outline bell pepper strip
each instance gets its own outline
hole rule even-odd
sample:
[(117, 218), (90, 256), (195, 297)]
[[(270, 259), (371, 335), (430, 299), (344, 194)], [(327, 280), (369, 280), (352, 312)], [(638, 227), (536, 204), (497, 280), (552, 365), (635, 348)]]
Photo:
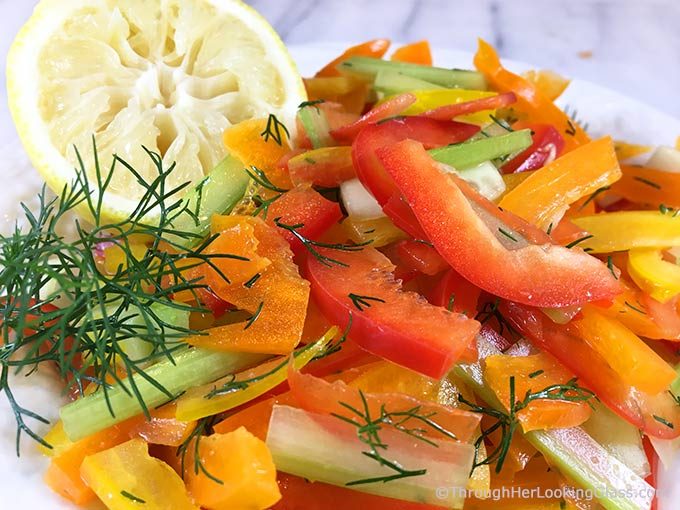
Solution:
[(665, 332), (664, 339), (672, 341), (680, 340), (680, 296), (673, 298), (665, 303), (661, 303), (645, 293), (642, 293), (639, 300), (647, 310), (652, 320)]
[(432, 56), (430, 46), (428, 40), (423, 40), (412, 43), (397, 48), (391, 56), (389, 60), (417, 64), (428, 66), (432, 66)]
[(229, 415), (213, 427), (214, 432), (221, 434), (231, 432), (241, 427), (243, 427), (256, 437), (264, 441), (266, 437), (273, 407), (275, 403), (286, 405), (290, 405), (294, 403), (289, 391), (279, 396), (267, 398), (250, 404), (242, 409)]
[(309, 254), (303, 261), (304, 274), (311, 283), (313, 297), (321, 310), (329, 321), (343, 328), (349, 327), (351, 321), (350, 339), (369, 352), (405, 367), (435, 378), (440, 378), (449, 371), (453, 363), (467, 350), (479, 328), (479, 324), (475, 321), (431, 305), (414, 293), (401, 291), (399, 282), (393, 280), (394, 265), (383, 255), (374, 249), (366, 248), (360, 251), (349, 252), (335, 251), (320, 251), (324, 256), (335, 260), (341, 264), (328, 264)]
[(620, 211), (609, 213), (573, 218), (572, 220), (576, 225), (589, 233), (592, 237), (581, 242), (579, 246), (584, 249), (588, 249), (593, 253), (605, 253), (629, 250), (635, 248), (665, 248), (673, 246), (680, 246), (680, 216), (658, 211)]
[(550, 235), (554, 242), (561, 245), (568, 245), (586, 237), (589, 235), (586, 231), (578, 227), (565, 215), (555, 226), (554, 223), (552, 229), (548, 226), (550, 231)]
[(276, 226), (276, 220), (283, 224), (291, 226), (297, 226), (296, 231), (307, 239), (316, 240), (342, 218), (342, 212), (338, 203), (330, 201), (309, 186), (301, 186), (286, 192), (269, 206), (266, 217), (266, 222), (274, 228), (289, 244), (295, 255), (305, 251), (302, 241), (290, 231)]
[(256, 236), (259, 242), (258, 254), (270, 260), (271, 264), (252, 285), (234, 286), (224, 298), (237, 308), (252, 314), (243, 322), (236, 322), (204, 330), (202, 335), (189, 336), (186, 340), (189, 344), (216, 350), (246, 352), (265, 354), (290, 354), (300, 340), (304, 324), (309, 294), (309, 285), (299, 274), (287, 241), (272, 227), (257, 218), (232, 216), (214, 216), (213, 221), (214, 228), (219, 230), (233, 223), (250, 222), (254, 227)]
[(672, 367), (637, 336), (618, 321), (609, 318), (599, 312), (595, 306), (585, 306), (581, 311), (580, 315), (573, 323), (580, 336), (589, 346), (603, 357), (624, 382), (647, 393), (656, 394), (667, 390), (669, 385), (675, 380), (676, 374)]
[[(228, 411), (247, 403), (275, 388), (286, 380), (288, 360), (284, 358), (272, 360), (241, 373), (223, 378), (206, 385), (190, 389), (177, 400), (176, 419), (185, 421), (194, 420)], [(331, 340), (338, 334), (337, 328), (332, 328), (321, 338), (316, 342), (299, 349), (292, 354), (294, 367), (299, 370), (317, 356), (322, 354)]]
[(513, 190), (505, 195), (499, 204), (500, 207), (514, 213), (541, 228), (545, 229), (575, 201), (613, 183), (620, 178), (621, 174), (611, 138), (605, 137), (598, 140), (585, 144), (557, 159), (537, 171)]
[(383, 206), (383, 211), (393, 223), (398, 228), (412, 237), (417, 240), (426, 241), (427, 237), (418, 220), (408, 204), (400, 194), (395, 192), (392, 196)]
[(424, 242), (409, 240), (405, 240), (398, 243), (397, 248), (401, 260), (408, 268), (413, 269), (427, 275), (433, 276), (443, 271), (449, 267), (448, 263), (430, 246)]
[(529, 124), (517, 122), (513, 125), (513, 129), (518, 129), (531, 128), (533, 142), (530, 147), (506, 163), (501, 168), (504, 173), (518, 173), (537, 170), (552, 162), (561, 154), (565, 144), (564, 139), (557, 129), (551, 125), (543, 124)]
[(443, 89), (445, 87), (403, 74), (399, 72), (385, 69), (377, 72), (373, 84), (373, 90), (387, 97), (405, 92), (420, 91), (438, 89)]
[(371, 247), (378, 248), (406, 238), (404, 231), (396, 227), (392, 221), (386, 216), (370, 219), (356, 219), (349, 215), (341, 224), (347, 235), (355, 244), (370, 244)]
[(630, 250), (628, 255), (628, 273), (638, 286), (656, 300), (663, 304), (680, 294), (680, 265), (664, 260), (662, 250), (651, 248), (640, 248)]
[(369, 125), (400, 114), (409, 108), (416, 100), (416, 96), (411, 93), (403, 93), (387, 100), (376, 106), (354, 122), (345, 126), (335, 129), (331, 132), (331, 136), (335, 139), (342, 142), (352, 141), (362, 129)]
[(291, 180), (295, 186), (309, 184), (325, 188), (332, 188), (356, 177), (356, 173), (353, 166), (351, 152), (351, 147), (328, 147), (304, 152), (290, 159), (287, 164)]
[(437, 510), (442, 507), (383, 497), (356, 491), (343, 487), (320, 482), (313, 482), (305, 478), (279, 472), (278, 479), (279, 487), (282, 494), (282, 499), (271, 510), (327, 510), (330, 502), (341, 502), (345, 507), (354, 510), (374, 510), (383, 508), (393, 510)]
[(434, 159), (442, 163), (452, 166), (457, 169), (466, 169), (477, 165), (485, 161), (496, 159), (523, 150), (531, 144), (531, 132), (527, 130), (512, 132), (498, 136), (480, 139), (431, 150), (430, 153)]
[(589, 137), (581, 127), (574, 122), (533, 84), (526, 79), (509, 71), (503, 67), (497, 54), (492, 46), (480, 39), (477, 53), (474, 58), (474, 65), (484, 76), (494, 89), (500, 92), (514, 92), (517, 96), (516, 109), (528, 113), (531, 122), (554, 125), (565, 136), (565, 148), (567, 152), (590, 141)]
[(280, 143), (270, 136), (266, 141), (262, 134), (267, 128), (268, 119), (253, 119), (241, 122), (224, 130), (223, 141), (228, 153), (240, 160), (247, 168), (254, 166), (263, 171), (275, 186), (286, 189), (291, 187), (291, 183), (287, 173), (282, 171), (277, 165), (278, 161), (287, 154), (290, 149), (287, 132), (279, 126), (278, 133), (280, 137)]
[(622, 178), (611, 186), (611, 193), (637, 203), (649, 205), (657, 208), (662, 205), (674, 208), (680, 208), (680, 173), (674, 173), (650, 168), (625, 165), (621, 165)]
[(468, 100), (462, 102), (458, 101), (452, 104), (447, 104), (439, 106), (434, 106), (430, 109), (426, 110), (418, 115), (437, 120), (452, 120), (459, 116), (468, 115), (489, 110), (495, 110), (507, 107), (515, 102), (516, 98), (515, 94), (511, 92), (506, 93), (491, 95), (477, 99)]
[(571, 81), (550, 70), (530, 70), (522, 74), (522, 77), (531, 83), (535, 85), (538, 90), (547, 98), (554, 101), (561, 95), (568, 86)]
[[(281, 496), (276, 479), (276, 468), (272, 456), (263, 440), (256, 437), (242, 427), (224, 434), (214, 434), (200, 439), (197, 448), (198, 464), (194, 459), (193, 451), (190, 456), (194, 462), (185, 463), (185, 477), (189, 493), (200, 507), (215, 510), (245, 509), (254, 510), (266, 510), (280, 500)], [(194, 469), (194, 465), (203, 467)]]
[[(448, 440), (439, 441), (432, 445), (391, 427), (380, 427), (374, 432), (379, 434), (380, 442), (389, 446), (379, 454), (383, 457), (370, 456), (371, 450), (357, 430), (362, 418), (353, 415), (345, 421), (335, 416), (314, 413), (286, 406), (274, 406), (267, 439), (267, 443), (277, 467), (280, 471), (309, 479), (340, 486), (351, 485), (352, 489), (376, 495), (451, 508), (462, 508), (464, 501), (464, 490), (467, 485), (474, 455), (474, 445)], [(413, 473), (409, 476), (397, 476), (393, 467), (388, 467), (382, 459), (395, 466), (402, 472)], [(436, 491), (436, 486), (453, 488), (444, 496)], [(360, 481), (371, 480), (381, 481), (388, 477), (390, 483), (355, 483)], [(345, 408), (343, 418), (350, 412)]]
[(338, 64), (353, 56), (365, 56), (379, 58), (383, 56), (387, 51), (391, 43), (389, 39), (375, 39), (351, 47), (346, 50), (339, 56), (326, 65), (316, 73), (315, 77), (326, 77), (341, 76), (341, 74), (337, 69)]
[[(460, 88), (445, 88), (441, 89), (433, 88), (429, 88), (424, 90), (415, 90), (411, 92), (416, 97), (416, 101), (403, 111), (404, 115), (417, 115), (443, 107), (450, 107), (485, 99), (497, 98), (499, 96), (494, 92), (462, 89)], [(463, 113), (457, 120), (482, 126), (491, 123), (491, 117), (496, 113), (494, 108), (488, 108), (484, 109), (477, 109), (468, 113)], [(443, 120), (452, 120), (453, 117), (440, 119)], [(499, 103), (499, 99), (492, 102)]]
[(433, 402), (445, 405), (450, 405), (443, 396), (447, 394), (450, 385), (447, 379), (435, 380), (389, 362), (381, 360), (362, 366), (362, 371), (358, 376), (347, 383), (351, 388), (355, 388), (367, 394), (399, 393), (408, 395), (420, 401)]
[(581, 384), (594, 391), (600, 400), (618, 415), (650, 436), (666, 439), (670, 439), (680, 436), (680, 408), (668, 392), (652, 395), (630, 385), (610, 366), (607, 360), (582, 340), (577, 328), (573, 325), (557, 325), (536, 311), (515, 303), (505, 303), (500, 306), (507, 320), (535, 346), (552, 355), (577, 376)]
[(335, 77), (319, 77), (303, 79), (309, 101), (329, 101), (340, 104), (347, 112), (359, 115), (363, 112), (366, 103), (370, 92), (370, 85), (366, 80), (350, 76), (339, 76)]
[(161, 461), (150, 456), (147, 449), (147, 445), (142, 439), (134, 439), (115, 447), (86, 457), (81, 465), (81, 475), (87, 484), (110, 510), (137, 510), (142, 502), (146, 510), (198, 510), (191, 500), (181, 478), (170, 466)]
[(459, 313), (471, 317), (476, 317), (481, 290), (464, 278), (452, 268), (449, 268), (444, 275), (439, 278), (438, 282), (432, 290), (427, 296), (429, 301), (436, 306), (442, 306), (453, 312)]
[(378, 124), (374, 124), (367, 127), (359, 133), (352, 145), (352, 156), (357, 175), (364, 185), (381, 205), (385, 204), (397, 190), (391, 178), (385, 172), (375, 154), (378, 148), (407, 139), (419, 140), (427, 148), (433, 148), (461, 142), (470, 138), (479, 131), (479, 127), (468, 124), (414, 117), (407, 117), (400, 119), (394, 119)]
[[(509, 232), (502, 230), (499, 235), (512, 236), (508, 241), (519, 245), (517, 249), (507, 249), (477, 213), (473, 203), (488, 203), (486, 207), (496, 208), (459, 179), (442, 173), (420, 143), (408, 140), (396, 145), (380, 149), (378, 155), (384, 167), (404, 195), (429, 239), (443, 258), (464, 277), (477, 286), (495, 295), (539, 307), (560, 307), (601, 299), (612, 299), (619, 291), (618, 283), (603, 263), (581, 251), (552, 245), (548, 242), (542, 245), (522, 244)], [(472, 202), (466, 197), (475, 197)]]
[[(356, 409), (365, 409), (373, 416), (379, 416), (382, 409), (387, 409), (391, 412), (400, 412), (417, 408), (419, 412), (430, 417), (430, 424), (421, 422), (422, 436), (435, 440), (449, 440), (455, 437), (455, 441), (470, 442), (474, 439), (481, 417), (480, 415), (469, 411), (442, 405), (436, 402), (420, 400), (408, 394), (393, 391), (385, 393), (364, 393), (360, 386), (367, 387), (367, 381), (360, 376), (348, 384), (341, 380), (337, 380), (332, 383), (308, 374), (299, 373), (291, 363), (288, 370), (288, 378), (291, 394), (297, 406), (308, 411), (321, 414), (334, 414), (345, 415), (349, 405)], [(369, 384), (367, 389), (375, 388), (375, 383)]]
[[(545, 353), (537, 353), (527, 356), (512, 356), (498, 355), (484, 358), (484, 381), (508, 411), (510, 407), (510, 377), (514, 377), (515, 398), (520, 401), (525, 394), (537, 392), (551, 386), (564, 384), (573, 379), (573, 375), (553, 358)], [(542, 399), (531, 402), (528, 406), (517, 413), (517, 417), (524, 431), (574, 427), (583, 424), (591, 415), (591, 409), (586, 401), (550, 400)]]
[(361, 76), (372, 79), (381, 71), (385, 70), (396, 72), (448, 88), (458, 88), (472, 90), (487, 90), (487, 85), (482, 74), (474, 71), (442, 68), (409, 63), (383, 60), (376, 58), (357, 56), (353, 56), (340, 63), (337, 68), (341, 73)]

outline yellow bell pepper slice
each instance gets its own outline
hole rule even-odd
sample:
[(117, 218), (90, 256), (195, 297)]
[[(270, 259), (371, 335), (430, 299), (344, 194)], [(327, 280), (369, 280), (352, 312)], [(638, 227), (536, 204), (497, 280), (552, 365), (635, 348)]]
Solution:
[(535, 172), (503, 197), (499, 205), (502, 209), (510, 211), (543, 229), (547, 229), (555, 220), (556, 216), (565, 211), (567, 207), (581, 198), (590, 195), (598, 189), (617, 181), (622, 176), (616, 156), (613, 143), (610, 137), (605, 137), (598, 140), (582, 145)]
[[(233, 376), (229, 376), (210, 384), (191, 389), (177, 401), (176, 418), (183, 421), (190, 421), (217, 414), (237, 407), (248, 402), (272, 389), (286, 380), (288, 367), (288, 357), (269, 361), (254, 368)], [(316, 356), (322, 353), (329, 343), (338, 333), (338, 327), (333, 327), (326, 332), (324, 336), (314, 343), (299, 349), (293, 354), (295, 368), (299, 370), (312, 360)], [(228, 387), (234, 390), (222, 394), (213, 392), (224, 387)]]
[(644, 392), (651, 394), (657, 394), (667, 390), (669, 386), (676, 378), (675, 370), (635, 334), (621, 323), (602, 314), (590, 304), (582, 309), (580, 319), (573, 322), (582, 338), (596, 351), (601, 354), (624, 381)]
[(358, 244), (366, 244), (370, 243), (371, 247), (378, 248), (406, 238), (407, 236), (404, 232), (395, 226), (389, 218), (385, 217), (366, 219), (359, 219), (349, 216), (341, 224), (346, 235), (354, 242)]
[(663, 248), (675, 246), (680, 246), (680, 216), (675, 216), (656, 211), (622, 211), (575, 218), (571, 221), (594, 237), (581, 241), (578, 246), (584, 249), (588, 249), (593, 253), (605, 253), (629, 250), (635, 248)]
[(182, 479), (169, 465), (149, 455), (147, 443), (140, 439), (134, 439), (115, 447), (86, 457), (81, 466), (81, 475), (87, 484), (110, 510), (138, 510), (142, 507), (146, 510), (199, 510), (191, 501)]
[(637, 285), (657, 301), (665, 303), (680, 293), (680, 266), (663, 259), (663, 254), (660, 249), (648, 248), (630, 249), (628, 260), (628, 272)]
[[(429, 90), (419, 90), (410, 92), (418, 98), (412, 105), (403, 112), (404, 115), (414, 115), (443, 106), (448, 105), (471, 101), (497, 95), (495, 92), (460, 89), (433, 89)], [(471, 114), (460, 116), (456, 120), (482, 125), (487, 124), (491, 121), (490, 116), (494, 114), (496, 110), (486, 110)]]
[[(276, 469), (270, 452), (265, 443), (246, 430), (243, 426), (234, 431), (226, 434), (215, 434), (201, 439), (198, 448), (200, 464), (205, 470), (187, 469), (185, 476), (190, 493), (201, 507), (208, 510), (266, 510), (282, 498), (276, 479)], [(209, 473), (214, 479), (207, 476), (205, 472)], [(189, 466), (196, 465), (190, 462)]]

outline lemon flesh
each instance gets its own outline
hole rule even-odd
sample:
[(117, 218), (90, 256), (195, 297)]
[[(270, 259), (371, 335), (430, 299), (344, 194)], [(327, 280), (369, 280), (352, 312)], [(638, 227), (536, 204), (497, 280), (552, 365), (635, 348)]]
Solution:
[[(301, 79), (282, 42), (265, 20), (248, 6), (236, 0), (43, 0), (17, 37), (8, 57), (8, 91), (10, 106), (21, 139), (34, 165), (56, 193), (73, 180), (78, 150), (91, 177), (94, 177), (92, 135), (96, 140), (99, 158), (106, 171), (114, 154), (131, 164), (148, 183), (158, 176), (158, 170), (143, 148), (161, 154), (165, 168), (176, 162), (168, 186), (197, 181), (227, 155), (220, 136), (226, 128), (243, 120), (274, 114), (292, 126), (297, 105), (306, 98)], [(132, 175), (119, 165), (107, 190), (105, 207), (110, 215), (131, 211), (145, 190)]]

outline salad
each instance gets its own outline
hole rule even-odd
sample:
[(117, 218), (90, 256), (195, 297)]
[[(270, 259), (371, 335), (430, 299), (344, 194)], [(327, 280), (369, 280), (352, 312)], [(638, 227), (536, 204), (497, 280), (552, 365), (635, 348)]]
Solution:
[[(16, 417), (17, 437), (30, 436), (49, 460), (44, 482), (59, 495), (82, 508), (97, 502), (110, 509), (436, 509), (572, 509), (649, 510), (655, 507), (657, 469), (671, 462), (680, 444), (680, 149), (641, 146), (590, 135), (573, 114), (554, 105), (569, 81), (545, 70), (518, 75), (503, 67), (494, 48), (480, 39), (472, 71), (434, 67), (427, 41), (401, 46), (386, 57), (391, 42), (379, 38), (350, 48), (304, 82), (306, 97), (294, 108), (234, 122), (219, 132), (225, 155), (203, 178), (177, 183), (179, 168), (158, 146), (128, 160), (92, 135), (87, 147), (77, 147), (72, 179), (53, 198), (44, 190), (38, 211), (25, 208), (26, 226), (0, 238), (2, 306), (0, 388)], [(15, 398), (13, 376), (38, 368), (53, 370), (67, 400), (46, 434), (40, 432), (47, 420)], [(109, 204), (119, 182), (131, 183), (130, 204), (111, 213)], [(206, 143), (199, 161), (210, 161), (218, 149)], [(179, 150), (178, 158), (190, 166), (196, 162)]]

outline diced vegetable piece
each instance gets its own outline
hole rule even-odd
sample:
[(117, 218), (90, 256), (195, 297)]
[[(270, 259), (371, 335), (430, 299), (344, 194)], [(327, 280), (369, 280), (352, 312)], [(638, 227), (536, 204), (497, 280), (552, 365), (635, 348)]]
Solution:
[(530, 130), (522, 130), (494, 137), (475, 140), (431, 150), (430, 154), (435, 160), (458, 169), (466, 169), (490, 160), (509, 155), (523, 150), (530, 146), (532, 142)]
[(358, 179), (353, 179), (343, 183), (340, 187), (342, 200), (349, 217), (359, 221), (378, 218), (385, 216), (380, 205)]
[(389, 48), (390, 44), (390, 40), (386, 39), (375, 39), (350, 47), (341, 55), (329, 63), (316, 73), (316, 76), (322, 77), (325, 76), (339, 76), (340, 74), (336, 68), (340, 63), (349, 58), (355, 56), (365, 56), (379, 58), (383, 56)]
[(680, 151), (675, 148), (665, 146), (661, 146), (656, 148), (656, 149), (646, 164), (646, 166), (667, 172), (674, 173), (680, 173)]
[(149, 510), (197, 510), (186, 491), (183, 481), (170, 466), (150, 456), (147, 450), (147, 445), (142, 439), (134, 439), (120, 445), (85, 458), (81, 468), (82, 477), (109, 510), (136, 510), (142, 507)]
[(459, 177), (467, 182), (484, 197), (489, 200), (493, 201), (500, 197), (506, 191), (506, 186), (502, 176), (494, 164), (490, 161), (486, 161), (474, 166), (467, 168), (453, 170)]
[(595, 407), (592, 415), (581, 427), (611, 454), (627, 466), (641, 478), (647, 477), (650, 473), (650, 467), (643, 448), (641, 436), (637, 428), (619, 417), (599, 402), (590, 402)]
[(594, 253), (604, 253), (629, 250), (633, 248), (664, 248), (672, 246), (680, 246), (680, 216), (675, 216), (657, 211), (622, 211), (590, 216), (585, 216), (571, 219), (574, 223), (594, 237), (579, 242), (579, 247), (590, 250)]
[(406, 62), (423, 65), (432, 66), (432, 56), (430, 46), (428, 40), (422, 40), (420, 41), (408, 44), (396, 49), (389, 59), (393, 61)]
[(305, 133), (311, 142), (312, 148), (316, 149), (333, 145), (333, 140), (330, 134), (330, 127), (324, 111), (314, 105), (301, 107), (298, 112), (298, 117), (304, 129)]
[[(529, 244), (513, 229), (504, 223), (504, 218), (513, 216), (508, 213), (502, 213), (461, 180), (444, 174), (419, 143), (409, 140), (378, 150), (379, 158), (407, 200), (425, 233), (443, 258), (464, 277), (482, 289), (499, 296), (540, 307), (559, 307), (582, 303), (590, 300), (611, 298), (619, 292), (618, 283), (602, 262), (578, 250), (569, 250), (543, 241), (540, 245)], [(478, 213), (486, 214), (495, 223), (493, 232), (483, 218)], [(498, 239), (504, 237), (509, 249)]]
[(392, 97), (377, 105), (353, 123), (341, 127), (333, 130), (331, 134), (336, 140), (345, 141), (352, 141), (360, 131), (368, 125), (376, 123), (380, 121), (400, 114), (416, 101), (416, 97), (410, 93), (403, 93)]
[(210, 382), (226, 375), (253, 365), (263, 360), (265, 355), (249, 353), (217, 352), (196, 348), (176, 349), (172, 355), (172, 360), (168, 359), (159, 362), (145, 370), (146, 377), (134, 376), (132, 383), (127, 379), (63, 406), (60, 411), (65, 431), (70, 440), (77, 441), (138, 414), (142, 412), (138, 398), (142, 398), (149, 409), (153, 408), (166, 402), (189, 388)]
[(197, 238), (189, 239), (170, 236), (165, 240), (184, 246), (198, 245), (208, 233), (210, 228), (210, 219), (213, 214), (228, 214), (243, 196), (249, 182), (249, 177), (245, 171), (243, 163), (233, 156), (227, 156), (203, 179), (186, 193), (183, 199), (183, 204), (186, 204), (186, 211), (172, 221), (172, 228), (178, 231), (195, 233)]
[(631, 278), (654, 299), (660, 302), (665, 303), (680, 294), (680, 265), (664, 260), (662, 250), (650, 248), (631, 249), (628, 254), (628, 271)]
[(356, 177), (352, 162), (351, 147), (327, 147), (305, 152), (294, 157), (287, 161), (291, 179), (294, 185), (310, 184), (326, 188), (333, 188)]
[[(276, 480), (276, 469), (271, 454), (263, 441), (242, 427), (234, 431), (224, 434), (216, 434), (201, 438), (198, 447), (198, 459), (204, 470), (186, 469), (187, 486), (191, 495), (200, 506), (207, 510), (266, 510), (280, 500), (281, 496)], [(206, 475), (205, 471), (220, 482), (219, 483)]]
[(611, 138), (605, 137), (582, 146), (566, 154), (535, 172), (512, 191), (505, 195), (499, 205), (504, 209), (512, 212), (543, 229), (547, 229), (551, 223), (556, 223), (569, 206), (581, 198), (587, 196), (619, 179), (621, 174)]
[[(269, 391), (285, 381), (287, 376), (288, 358), (273, 360), (242, 373), (218, 380), (208, 385), (190, 389), (177, 402), (177, 411), (176, 415), (179, 420), (194, 420), (224, 412), (245, 404)], [(332, 328), (320, 339), (316, 342), (299, 349), (293, 353), (295, 368), (301, 369), (316, 356), (322, 353), (328, 344), (338, 332), (337, 328)]]
[(387, 70), (381, 70), (376, 73), (374, 84), (375, 90), (389, 96), (406, 92), (418, 91), (434, 89), (443, 89), (444, 87), (395, 71)]
[(204, 330), (201, 335), (189, 336), (186, 341), (194, 345), (218, 350), (275, 354), (290, 354), (300, 340), (305, 319), (309, 294), (309, 284), (300, 276), (287, 241), (278, 233), (276, 228), (266, 224), (261, 220), (252, 217), (216, 216), (213, 220), (214, 228), (219, 231), (226, 225), (242, 222), (250, 221), (255, 229), (255, 235), (259, 242), (258, 254), (270, 260), (271, 264), (262, 272), (260, 277), (246, 285), (233, 286), (225, 298), (236, 307), (252, 314), (241, 322), (236, 322)]
[(304, 271), (312, 286), (312, 293), (323, 314), (333, 323), (346, 328), (351, 318), (351, 339), (366, 350), (398, 364), (439, 379), (448, 371), (455, 360), (465, 353), (479, 327), (477, 322), (428, 304), (413, 293), (401, 291), (399, 283), (394, 280), (392, 274), (395, 266), (383, 255), (371, 247), (359, 251), (348, 252), (335, 250), (321, 251), (323, 255), (341, 263), (326, 263), (310, 255), (305, 258)]
[(449, 88), (461, 88), (477, 90), (487, 90), (486, 82), (481, 74), (473, 71), (440, 68), (402, 62), (387, 61), (369, 57), (354, 56), (347, 59), (340, 63), (336, 68), (341, 71), (352, 74), (357, 74), (373, 78), (380, 70), (390, 70)]
[[(484, 371), (484, 381), (508, 410), (510, 406), (510, 377), (514, 377), (515, 397), (520, 402), (525, 394), (538, 392), (550, 386), (567, 384), (574, 376), (553, 358), (543, 353), (537, 353), (526, 356), (510, 356), (496, 355), (485, 358)], [(586, 401), (550, 400), (536, 400), (518, 412), (518, 419), (524, 431), (541, 430), (574, 427), (580, 425), (590, 417), (591, 409)]]
[[(528, 432), (524, 436), (546, 459), (551, 464), (557, 466), (562, 474), (568, 477), (581, 487), (593, 491), (599, 503), (608, 510), (649, 510), (654, 494), (654, 489), (625, 465), (609, 453), (580, 427), (573, 428)], [(488, 404), (498, 409), (503, 409), (491, 389), (484, 384), (482, 367), (480, 363), (457, 365), (455, 372)], [(478, 335), (478, 349), (481, 359), (502, 353)], [(634, 498), (625, 498), (617, 494), (633, 494)]]
[[(286, 406), (274, 406), (267, 441), (277, 468), (281, 471), (317, 481), (343, 486), (361, 480), (392, 476), (396, 472), (363, 454), (369, 447), (358, 438), (356, 427), (332, 416), (312, 413)], [(450, 441), (440, 441), (437, 448), (396, 430), (380, 430), (381, 441), (389, 446), (386, 455), (405, 470), (426, 470), (422, 475), (395, 479), (387, 483), (366, 483), (351, 485), (353, 489), (381, 496), (453, 508), (462, 508), (464, 501), (464, 489), (467, 484), (475, 448), (469, 444)], [(438, 498), (436, 487), (452, 488), (446, 498)]]
[(517, 95), (518, 101), (516, 105), (517, 109), (528, 114), (532, 122), (552, 125), (565, 135), (566, 151), (571, 150), (579, 145), (587, 143), (590, 139), (582, 128), (574, 122), (533, 84), (524, 78), (509, 71), (503, 67), (497, 54), (492, 46), (480, 39), (478, 50), (474, 59), (475, 66), (484, 76), (494, 89), (500, 92), (513, 92)]

